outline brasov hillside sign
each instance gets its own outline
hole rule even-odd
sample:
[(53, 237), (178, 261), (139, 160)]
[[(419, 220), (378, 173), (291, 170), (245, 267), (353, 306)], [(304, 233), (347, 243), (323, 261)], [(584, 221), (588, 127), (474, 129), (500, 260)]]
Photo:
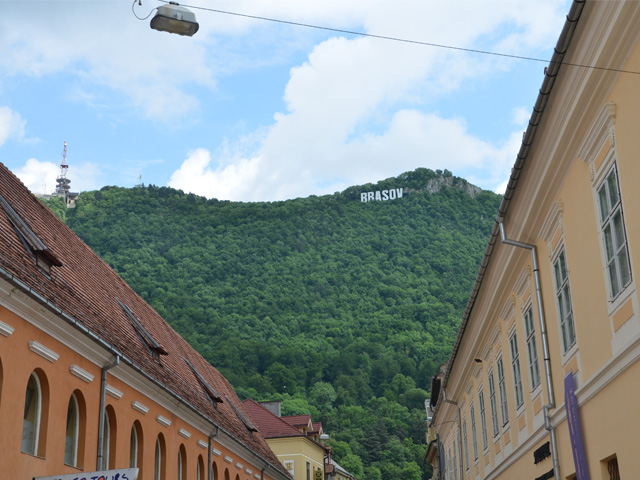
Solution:
[(391, 189), (372, 192), (365, 192), (361, 193), (361, 202), (382, 201), (394, 200), (403, 197), (403, 188), (394, 188), (396, 189)]
[(33, 480), (137, 480), (139, 471), (139, 468), (125, 468), (127, 469), (107, 470), (99, 471), (57, 475), (41, 477), (33, 477)]

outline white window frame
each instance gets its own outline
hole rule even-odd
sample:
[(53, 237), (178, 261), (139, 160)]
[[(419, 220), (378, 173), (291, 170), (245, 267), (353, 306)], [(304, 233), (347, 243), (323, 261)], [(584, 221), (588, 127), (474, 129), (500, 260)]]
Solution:
[(469, 461), (468, 442), (467, 429), (466, 418), (463, 418), (463, 452), (466, 470), (469, 470), (470, 466)]
[(498, 374), (498, 387), (500, 394), (500, 403), (502, 418), (502, 423), (503, 427), (508, 424), (509, 420), (508, 409), (508, 402), (506, 390), (506, 385), (505, 380), (503, 358), (501, 354), (496, 361), (496, 367)]
[(478, 395), (481, 420), (481, 429), (483, 445), (483, 450), (488, 450), (488, 440), (486, 420), (486, 415), (484, 397), (484, 393), (482, 389), (480, 389)]
[(471, 424), (472, 436), (472, 442), (474, 457), (474, 461), (478, 460), (477, 438), (476, 427), (475, 410), (473, 404), (471, 404), (470, 409)]
[(522, 379), (519, 358), (519, 351), (517, 339), (517, 333), (514, 329), (514, 331), (509, 338), (509, 342), (512, 362), (512, 369), (514, 385), (514, 389), (516, 404), (516, 410), (519, 410), (524, 404), (524, 398), (522, 386)]
[(70, 438), (69, 435), (69, 426), (70, 421), (69, 414), (69, 409), (67, 412), (67, 416), (65, 432), (65, 438), (64, 461), (65, 464), (73, 467), (77, 467), (78, 434), (79, 432), (79, 407), (76, 395), (73, 392), (68, 403), (73, 405), (71, 414), (75, 417), (72, 420), (72, 425), (73, 431)]
[[(606, 280), (609, 290), (609, 297), (612, 302), (618, 298), (633, 281), (622, 203), (622, 198), (616, 161), (615, 159), (596, 188), (597, 214), (603, 249), (605, 265), (607, 273)], [(612, 197), (612, 191), (611, 178), (615, 183), (615, 193), (617, 198)], [(616, 231), (615, 218), (619, 218), (619, 230)], [(624, 273), (626, 269), (626, 279)]]
[(489, 372), (488, 380), (489, 384), (490, 404), (491, 416), (493, 432), (493, 437), (496, 438), (499, 433), (499, 425), (497, 409), (496, 393), (495, 384), (495, 379), (492, 367)]
[(162, 450), (159, 437), (156, 438), (155, 451), (154, 474), (154, 480), (161, 480), (162, 476), (161, 468), (162, 466)]
[(559, 323), (561, 334), (563, 355), (568, 353), (577, 342), (571, 295), (568, 265), (564, 246), (562, 246), (555, 257), (552, 264), (555, 287), (557, 311), (560, 321)]
[(134, 424), (132, 426), (130, 438), (130, 449), (129, 454), (130, 452), (129, 467), (132, 468), (137, 468), (138, 464), (138, 438), (137, 431)]
[(523, 319), (525, 327), (526, 345), (528, 357), (531, 388), (531, 392), (541, 385), (541, 379), (538, 355), (536, 335), (535, 322), (533, 315), (533, 308), (530, 304), (525, 310), (523, 314)]
[(177, 480), (183, 480), (183, 466), (184, 462), (182, 449), (178, 448), (178, 457), (177, 464), (178, 462), (177, 469), (178, 467), (177, 476)]
[[(28, 411), (24, 412), (22, 434), (21, 451), (28, 454), (37, 455), (38, 451), (39, 435), (41, 425), (42, 391), (40, 381), (38, 375), (34, 372), (32, 372), (29, 378), (27, 386), (25, 390), (25, 410), (26, 408), (26, 393), (30, 382), (33, 378), (35, 385), (34, 395), (35, 397), (35, 406), (33, 426), (33, 440), (29, 444), (25, 446), (25, 423), (28, 421), (26, 417), (31, 409), (30, 406)], [(30, 405), (34, 398), (32, 397), (28, 404)]]

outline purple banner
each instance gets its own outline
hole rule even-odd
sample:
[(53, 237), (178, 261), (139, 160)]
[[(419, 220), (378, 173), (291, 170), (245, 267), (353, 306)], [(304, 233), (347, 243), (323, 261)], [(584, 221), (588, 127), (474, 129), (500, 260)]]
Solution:
[(577, 400), (575, 394), (573, 372), (570, 372), (565, 378), (564, 384), (565, 390), (565, 405), (568, 424), (577, 480), (589, 480), (589, 477), (586, 462), (579, 418)]

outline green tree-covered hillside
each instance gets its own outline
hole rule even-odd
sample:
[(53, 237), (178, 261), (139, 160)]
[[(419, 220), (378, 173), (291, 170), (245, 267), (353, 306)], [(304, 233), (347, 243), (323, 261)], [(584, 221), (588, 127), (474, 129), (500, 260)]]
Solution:
[[(267, 203), (246, 203), (212, 200), (164, 187), (107, 188), (82, 194), (74, 210), (57, 209), (71, 227), (198, 350), (229, 379), (241, 396), (262, 400), (280, 398), (286, 414), (309, 412), (331, 433), (337, 461), (364, 479), (420, 479), (429, 476), (423, 465), (425, 424), (424, 403), (430, 378), (447, 358), (501, 199), (497, 194), (480, 190), (447, 172), (420, 169), (378, 183), (355, 187), (333, 195)], [(394, 200), (361, 202), (361, 193), (402, 187), (404, 196)]]

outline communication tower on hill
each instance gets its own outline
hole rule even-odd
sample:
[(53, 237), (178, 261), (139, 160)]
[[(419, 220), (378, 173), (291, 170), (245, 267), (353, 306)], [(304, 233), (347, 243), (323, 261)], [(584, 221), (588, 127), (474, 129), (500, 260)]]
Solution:
[(56, 185), (55, 196), (62, 196), (66, 198), (68, 196), (70, 188), (70, 180), (66, 177), (68, 168), (67, 159), (67, 141), (64, 142), (63, 157), (60, 166), (60, 171), (59, 175), (56, 179)]
[(56, 179), (56, 189), (50, 194), (36, 194), (39, 198), (50, 199), (56, 197), (60, 197), (64, 199), (67, 208), (74, 208), (79, 195), (77, 192), (70, 192), (70, 181), (67, 177), (67, 173), (69, 166), (67, 162), (67, 143), (65, 140), (62, 158), (63, 156), (60, 166), (60, 171), (58, 176)]

